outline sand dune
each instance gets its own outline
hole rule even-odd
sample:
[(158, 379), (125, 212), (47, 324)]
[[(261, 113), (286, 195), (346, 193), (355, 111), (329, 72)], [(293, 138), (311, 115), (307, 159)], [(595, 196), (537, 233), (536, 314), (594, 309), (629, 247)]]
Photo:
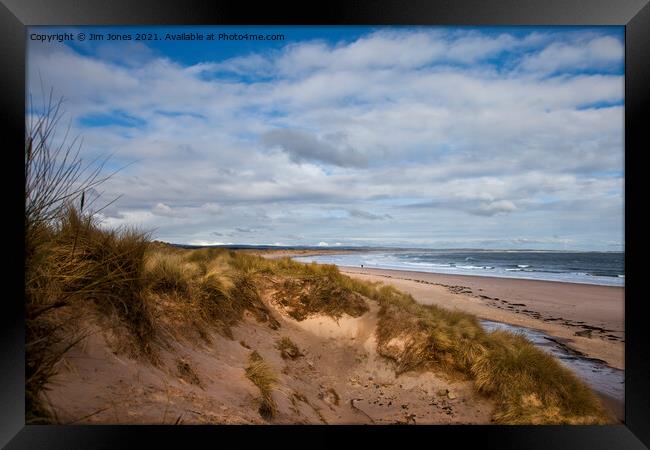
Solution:
[[(178, 341), (161, 353), (159, 368), (113, 351), (115, 337), (99, 329), (81, 345), (68, 352), (61, 364), (59, 373), (53, 380), (49, 398), (62, 423), (140, 424), (183, 423), (259, 424), (267, 423), (258, 412), (258, 389), (244, 374), (252, 349), (260, 354), (278, 377), (278, 384), (272, 395), (279, 410), (271, 423), (283, 424), (389, 424), (400, 423), (423, 424), (454, 424), (489, 423), (494, 408), (491, 401), (475, 393), (471, 382), (450, 380), (430, 372), (402, 374), (397, 378), (390, 362), (377, 354), (375, 333), (378, 305), (369, 300), (370, 311), (357, 319), (344, 315), (339, 321), (319, 314), (299, 322), (286, 315), (277, 305), (267, 299), (266, 303), (278, 319), (280, 327), (274, 330), (247, 313), (242, 323), (233, 328), (233, 340), (214, 334), (209, 336), (210, 344)], [(292, 359), (283, 359), (275, 343), (286, 336), (297, 345), (302, 355)]]

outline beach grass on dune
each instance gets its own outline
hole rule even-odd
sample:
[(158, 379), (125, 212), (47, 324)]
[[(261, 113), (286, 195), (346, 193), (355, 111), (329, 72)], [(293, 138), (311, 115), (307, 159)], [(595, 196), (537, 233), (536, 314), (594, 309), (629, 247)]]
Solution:
[[(409, 295), (385, 285), (357, 280), (341, 274), (335, 266), (298, 263), (288, 258), (268, 259), (245, 253), (213, 248), (186, 250), (150, 242), (146, 235), (127, 230), (119, 231), (105, 230), (73, 209), (69, 209), (56, 226), (46, 230), (33, 253), (28, 273), (31, 280), (30, 309), (37, 311), (77, 301), (91, 302), (100, 311), (112, 311), (129, 332), (138, 352), (145, 355), (155, 355), (156, 344), (170, 334), (198, 334), (207, 339), (210, 329), (232, 338), (231, 328), (242, 320), (246, 310), (259, 322), (277, 330), (280, 324), (263, 300), (264, 296), (284, 308), (290, 317), (300, 321), (314, 314), (324, 314), (337, 319), (346, 314), (357, 318), (369, 311), (367, 301), (375, 301), (380, 305), (377, 335), (379, 354), (393, 361), (398, 374), (410, 371), (431, 370), (465, 378), (473, 382), (478, 392), (495, 400), (496, 408), (493, 419), (498, 423), (579, 424), (609, 423), (610, 419), (593, 393), (566, 368), (522, 337), (502, 331), (486, 333), (472, 315), (419, 304)], [(269, 420), (277, 411), (270, 393), (276, 381), (267, 363), (254, 352), (245, 372), (261, 391), (260, 413)], [(279, 345), (293, 355), (288, 341)]]
[(26, 390), (28, 419), (35, 423), (49, 422), (53, 419), (45, 410), (40, 398), (63, 353), (82, 338), (83, 328), (70, 330), (71, 323), (54, 320), (53, 316), (59, 310), (74, 305), (91, 305), (106, 316), (115, 315), (130, 332), (132, 347), (135, 352), (150, 359), (156, 358), (152, 342), (155, 337), (155, 329), (151, 314), (151, 308), (143, 294), (144, 255), (149, 241), (147, 235), (133, 230), (102, 230), (93, 222), (92, 217), (83, 217), (74, 207), (67, 207), (53, 220), (46, 223), (35, 224), (27, 230), (25, 270), (26, 284), (25, 290), (26, 306)]
[[(272, 260), (248, 255), (237, 254), (238, 266), (262, 274), (280, 276), (290, 280), (313, 280), (337, 286), (338, 292), (355, 293), (379, 303), (378, 348), (380, 354), (394, 361), (397, 373), (429, 369), (463, 377), (473, 381), (477, 391), (495, 400), (496, 408), (493, 419), (498, 423), (511, 424), (599, 424), (610, 423), (614, 420), (604, 409), (595, 394), (568, 369), (564, 367), (552, 356), (537, 348), (522, 336), (503, 331), (485, 332), (474, 316), (429, 305), (421, 305), (410, 296), (390, 286), (353, 279), (342, 274), (332, 265), (304, 264), (285, 258)], [(296, 281), (291, 281), (288, 288), (285, 280), (276, 294), (292, 296), (296, 288)], [(337, 318), (340, 313), (336, 306), (327, 305), (320, 311)], [(353, 316), (362, 315), (367, 309), (352, 307), (347, 313)], [(321, 303), (307, 301), (307, 312), (316, 311)], [(329, 300), (335, 305), (340, 295)]]
[(246, 254), (212, 249), (211, 254), (233, 270), (261, 278), (258, 284), (262, 285), (264, 279), (281, 280), (272, 284), (273, 298), (290, 306), (289, 315), (300, 321), (311, 314), (322, 313), (338, 319), (344, 313), (357, 318), (368, 310), (363, 298), (377, 301), (381, 307), (378, 331), (378, 348), (380, 353), (395, 362), (398, 374), (412, 370), (430, 369), (460, 375), (473, 381), (478, 391), (494, 399), (497, 405), (493, 420), (499, 423), (517, 424), (530, 423), (562, 423), (566, 424), (607, 423), (611, 420), (592, 391), (550, 355), (537, 348), (523, 337), (503, 331), (485, 333), (474, 316), (437, 307), (418, 304), (412, 297), (389, 286), (357, 280), (341, 274), (335, 266), (298, 263), (288, 258), (268, 259)]

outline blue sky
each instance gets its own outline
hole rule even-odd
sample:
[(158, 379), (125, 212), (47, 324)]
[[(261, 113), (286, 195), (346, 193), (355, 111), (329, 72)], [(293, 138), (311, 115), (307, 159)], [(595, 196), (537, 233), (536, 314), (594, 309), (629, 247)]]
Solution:
[[(172, 242), (202, 244), (233, 243), (298, 245), (391, 245), (395, 246), (623, 250), (623, 175), (624, 29), (615, 27), (228, 27), (31, 27), (28, 34), (28, 86), (37, 106), (42, 85), (65, 98), (65, 111), (74, 135), (83, 136), (83, 154), (89, 159), (102, 154), (113, 154), (109, 168), (127, 166), (102, 186), (102, 199), (121, 198), (100, 214), (106, 226), (135, 226), (152, 231), (155, 238)], [(94, 41), (42, 42), (29, 40), (31, 33), (63, 33), (110, 34), (156, 33), (161, 41)], [(178, 32), (284, 34), (283, 41), (165, 41), (164, 35)]]

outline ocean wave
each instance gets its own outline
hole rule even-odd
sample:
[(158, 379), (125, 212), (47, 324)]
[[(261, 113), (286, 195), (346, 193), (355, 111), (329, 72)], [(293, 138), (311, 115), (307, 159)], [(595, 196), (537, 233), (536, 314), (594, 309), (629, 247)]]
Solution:
[(436, 254), (432, 256), (419, 252), (415, 255), (387, 253), (324, 255), (295, 259), (305, 261), (315, 261), (343, 266), (357, 267), (361, 264), (367, 267), (401, 270), (412, 270), (435, 273), (529, 279), (622, 286), (626, 283), (623, 268), (613, 266), (616, 261), (598, 268), (599, 261), (586, 260), (582, 267), (574, 262), (568, 264), (560, 258), (556, 258), (555, 253), (549, 253), (549, 257), (538, 262), (509, 260), (499, 257), (488, 260), (483, 256), (470, 263), (465, 262), (465, 255), (455, 261), (447, 255)]
[(407, 261), (403, 262), (395, 262), (402, 264), (411, 266), (432, 267), (438, 267), (442, 268), (449, 267), (453, 267), (453, 265), (449, 264), (430, 263), (426, 262), (410, 262)]

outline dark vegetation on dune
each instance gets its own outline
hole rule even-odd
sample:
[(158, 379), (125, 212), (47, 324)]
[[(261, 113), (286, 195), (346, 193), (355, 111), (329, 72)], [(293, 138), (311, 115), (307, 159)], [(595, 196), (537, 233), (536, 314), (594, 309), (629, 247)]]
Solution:
[[(98, 169), (86, 168), (71, 147), (53, 150), (50, 139), (57, 123), (58, 105), (50, 102), (40, 119), (29, 126), (25, 144), (26, 164), (25, 258), (26, 344), (26, 423), (57, 423), (56, 413), (47, 405), (47, 387), (66, 351), (85, 337), (84, 320), (75, 320), (80, 311), (91, 311), (113, 329), (124, 330), (127, 344), (121, 350), (148, 364), (158, 364), (157, 354), (170, 340), (209, 341), (211, 330), (232, 339), (232, 327), (241, 322), (246, 312), (275, 330), (281, 326), (266, 302), (272, 302), (298, 322), (314, 314), (324, 314), (339, 320), (344, 314), (357, 318), (369, 311), (368, 302), (379, 303), (378, 353), (394, 362), (397, 373), (427, 369), (473, 381), (477, 391), (496, 401), (495, 422), (508, 424), (533, 423), (601, 424), (612, 421), (592, 392), (565, 367), (521, 337), (505, 332), (486, 333), (470, 315), (416, 303), (412, 297), (388, 286), (359, 281), (342, 275), (334, 265), (301, 264), (288, 258), (272, 260), (241, 252), (211, 248), (188, 250), (151, 242), (148, 234), (129, 229), (111, 230), (101, 227), (94, 212), (85, 204), (85, 193), (104, 180)], [(278, 380), (259, 354), (252, 352), (246, 370), (246, 376), (260, 389), (259, 410), (262, 416), (270, 420), (278, 410), (270, 394)], [(284, 359), (302, 356), (295, 344), (286, 338), (277, 343)], [(179, 360), (178, 371), (192, 383), (201, 383), (186, 362)]]

